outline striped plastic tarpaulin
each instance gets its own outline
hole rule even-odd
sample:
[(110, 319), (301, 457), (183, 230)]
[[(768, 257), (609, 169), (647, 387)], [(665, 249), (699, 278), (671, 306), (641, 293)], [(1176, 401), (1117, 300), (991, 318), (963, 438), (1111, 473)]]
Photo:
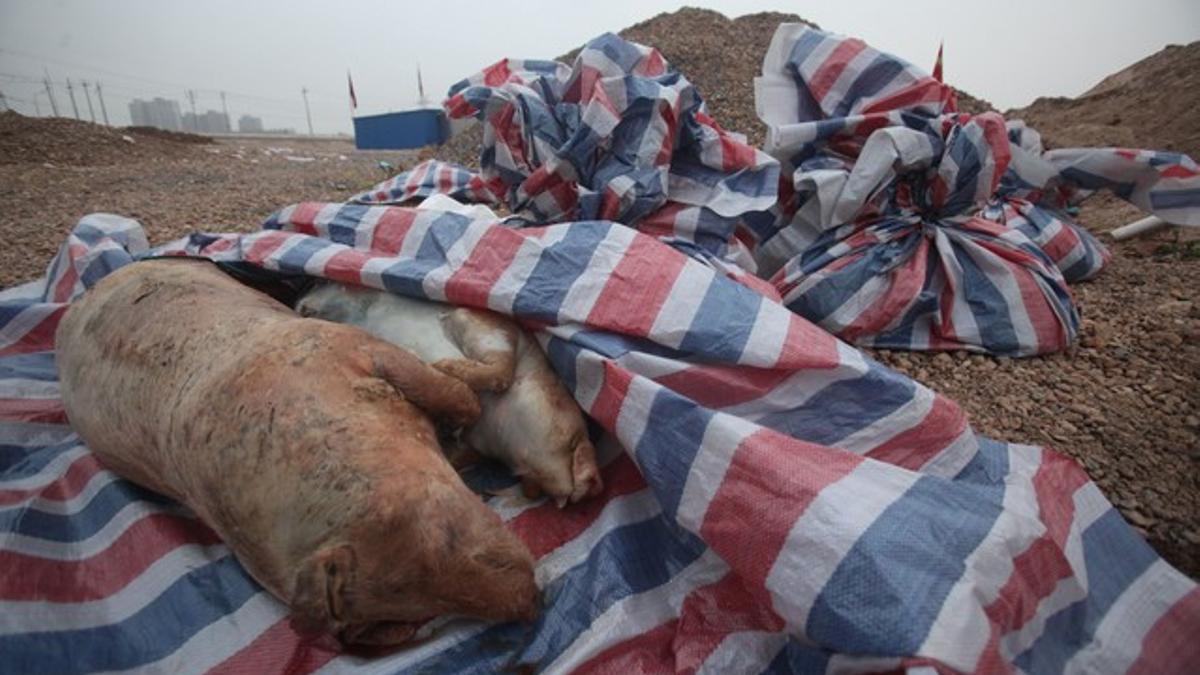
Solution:
[[(458, 184), (477, 184), (487, 191), (472, 188), (462, 197), (504, 202), (522, 221), (538, 225), (597, 218), (615, 221), (718, 258), (753, 267), (748, 251), (754, 244), (752, 232), (741, 223), (750, 214), (770, 210), (777, 200), (779, 166), (770, 156), (747, 145), (742, 137), (726, 132), (708, 115), (698, 91), (683, 75), (673, 70), (657, 51), (607, 33), (587, 43), (570, 67), (555, 62), (504, 60), (452, 86), (444, 106), (449, 118), (463, 125), (474, 119), (483, 124), (480, 177), (462, 176), (444, 185), (459, 192)], [(395, 203), (437, 188), (422, 178), (431, 171), (427, 164), (355, 198), (365, 203)], [(433, 164), (440, 174), (452, 174), (456, 168)]]
[(487, 183), (477, 173), (458, 165), (430, 159), (351, 198), (352, 202), (368, 204), (405, 204), (437, 194), (442, 194), (466, 202), (490, 204), (500, 204), (504, 191), (503, 183)]
[[(1008, 444), (975, 435), (958, 405), (871, 360), (783, 307), (646, 235), (607, 221), (572, 222), (543, 228), (514, 229), (448, 212), (350, 204), (303, 203), (279, 211), (254, 235), (196, 235), (151, 252), (137, 222), (112, 216), (84, 217), (41, 281), (0, 293), (0, 664), (13, 673), (125, 670), (252, 672), (648, 672), (792, 673), (881, 671), (1182, 672), (1200, 660), (1200, 588), (1159, 558), (1123, 520), (1076, 464), (1047, 448)], [(493, 310), (518, 317), (534, 331), (563, 381), (593, 421), (604, 460), (605, 492), (594, 500), (562, 510), (502, 490), (512, 479), (493, 476), (491, 505), (532, 550), (547, 604), (536, 624), (493, 625), (457, 620), (428, 624), (425, 642), (378, 658), (342, 653), (328, 640), (304, 641), (290, 628), (284, 609), (249, 578), (210, 530), (181, 508), (104, 470), (65, 423), (54, 365), (54, 329), (68, 301), (109, 272), (141, 256), (185, 253), (273, 272), (316, 276)]]
[(862, 345), (914, 349), (964, 349), (1017, 356), (1060, 351), (1074, 338), (1079, 320), (1066, 283), (1094, 277), (1110, 256), (1101, 244), (1066, 215), (1066, 209), (1101, 188), (1178, 224), (1200, 224), (1200, 172), (1193, 161), (1179, 154), (1106, 148), (1044, 150), (1035, 131), (994, 114), (958, 114), (952, 89), (896, 57), (874, 50), (860, 40), (833, 35), (798, 24), (783, 24), (776, 33), (755, 83), (758, 114), (769, 127), (765, 149), (780, 160), (785, 176), (774, 218), (752, 218), (760, 244), (756, 252), (760, 274), (771, 275), (787, 306), (841, 337)]

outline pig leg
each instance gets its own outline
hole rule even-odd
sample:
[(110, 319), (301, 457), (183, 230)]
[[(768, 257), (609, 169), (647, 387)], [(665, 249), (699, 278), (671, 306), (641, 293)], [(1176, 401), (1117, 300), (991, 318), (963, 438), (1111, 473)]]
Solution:
[(443, 326), (448, 338), (455, 343), (467, 358), (463, 359), (443, 359), (432, 364), (434, 368), (463, 381), (474, 391), (503, 392), (512, 384), (516, 362), (517, 330), (513, 323), (487, 312), (459, 307), (443, 316)]
[(480, 404), (477, 396), (465, 383), (428, 366), (414, 355), (403, 349), (377, 339), (366, 351), (376, 374), (407, 399), (437, 420), (454, 427), (462, 427), (472, 424), (480, 416)]

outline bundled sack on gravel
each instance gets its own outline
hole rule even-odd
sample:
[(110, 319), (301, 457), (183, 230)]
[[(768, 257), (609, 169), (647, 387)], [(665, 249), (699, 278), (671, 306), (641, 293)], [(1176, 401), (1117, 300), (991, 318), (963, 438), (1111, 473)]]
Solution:
[[(42, 281), (0, 295), (0, 604), (0, 649), (13, 669), (61, 672), (120, 669), (257, 671), (286, 661), (291, 671), (372, 669), (386, 672), (623, 671), (852, 672), (907, 667), (962, 671), (1181, 671), (1200, 659), (1200, 588), (1156, 556), (1072, 461), (1046, 448), (1010, 444), (977, 436), (955, 403), (882, 366), (781, 306), (649, 236), (605, 220), (517, 230), (450, 212), (308, 202), (282, 210), (258, 233), (195, 236), (150, 253), (134, 221), (85, 217)], [(63, 420), (54, 365), (54, 324), (70, 300), (116, 268), (146, 254), (188, 253), (272, 273), (312, 276), (512, 315), (532, 331), (563, 383), (594, 424), (605, 489), (594, 499), (559, 510), (553, 503), (526, 501), (512, 477), (487, 474), (487, 503), (533, 553), (544, 607), (536, 624), (435, 621), (418, 629), (424, 643), (371, 661), (295, 634), (280, 603), (258, 586), (194, 517), (104, 471)]]
[(1068, 148), (1045, 151), (1038, 132), (1018, 120), (1007, 122), (1012, 159), (994, 199), (981, 211), (981, 216), (1019, 230), (1035, 242), (1053, 259), (1070, 283), (1089, 279), (1096, 275), (1110, 258), (1108, 251), (1086, 230), (1072, 222), (1066, 214), (1100, 189), (1107, 189), (1123, 199), (1174, 224), (1200, 226), (1200, 167), (1190, 158), (1182, 154), (1149, 150)]
[(784, 176), (775, 219), (755, 217), (759, 274), (769, 275), (789, 307), (839, 336), (858, 344), (905, 349), (963, 349), (1018, 356), (1062, 350), (1074, 338), (1079, 322), (1066, 282), (1092, 277), (1108, 258), (1105, 249), (1064, 212), (1097, 188), (1108, 188), (1141, 207), (1183, 224), (1200, 218), (1200, 179), (1193, 162), (1177, 155), (1112, 149), (1075, 149), (1041, 152), (1040, 142), (1021, 125), (1007, 124), (997, 113), (957, 114), (953, 89), (910, 65), (861, 42), (795, 24), (783, 24), (776, 33), (755, 84), (757, 113), (769, 128), (765, 149), (780, 160)]
[(684, 75), (673, 70), (657, 51), (607, 33), (586, 44), (571, 66), (555, 62), (507, 59), (452, 86), (444, 106), (451, 121), (461, 126), (475, 120), (483, 124), (482, 171), (477, 177), (461, 167), (427, 163), (354, 198), (361, 203), (395, 203), (441, 191), (463, 199), (505, 204), (527, 224), (549, 224), (573, 220), (602, 219), (616, 221), (675, 243), (697, 257), (753, 267), (746, 248), (754, 243), (741, 223), (747, 214), (770, 210), (777, 200), (778, 164), (744, 142), (744, 138), (724, 131), (707, 113), (700, 94)]

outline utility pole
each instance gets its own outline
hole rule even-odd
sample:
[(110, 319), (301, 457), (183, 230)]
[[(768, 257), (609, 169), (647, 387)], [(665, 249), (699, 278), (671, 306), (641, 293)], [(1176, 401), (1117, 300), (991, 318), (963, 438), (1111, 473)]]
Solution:
[(225, 118), (226, 123), (226, 127), (225, 132), (232, 132), (232, 127), (226, 103), (226, 94), (224, 91), (220, 91), (220, 96), (222, 103), (222, 107)]
[(50, 103), (54, 118), (59, 116), (57, 104), (52, 91), (48, 71), (45, 71), (45, 77), (43, 81)]
[[(6, 98), (2, 92), (0, 92), (0, 112), (5, 111), (9, 109)], [(35, 103), (36, 106), (36, 100)]]
[(105, 105), (102, 97), (101, 84), (98, 80), (95, 84), (96, 88), (97, 94), (102, 112), (105, 126), (111, 126), (108, 118)]
[(309, 104), (307, 96), (307, 87), (302, 88), (302, 95), (304, 99), (308, 128), (310, 136), (314, 136), (313, 130), (310, 111)]
[(42, 92), (36, 92), (33, 98), (33, 102), (35, 107), (35, 113), (37, 117), (41, 117), (40, 106), (37, 99), (37, 95)]
[(192, 118), (192, 132), (198, 132), (198, 117), (196, 112), (195, 99), (195, 91), (190, 89), (186, 91), (189, 99), (193, 117)]
[(66, 83), (74, 114), (75, 120), (80, 120), (78, 109), (75, 98), (73, 93), (73, 89), (71, 84), (69, 78), (67, 78)]
[(82, 81), (82, 86), (84, 90), (86, 99), (88, 104), (89, 113), (91, 121), (94, 125), (95, 119), (94, 110), (90, 96), (89, 87), (88, 81)]

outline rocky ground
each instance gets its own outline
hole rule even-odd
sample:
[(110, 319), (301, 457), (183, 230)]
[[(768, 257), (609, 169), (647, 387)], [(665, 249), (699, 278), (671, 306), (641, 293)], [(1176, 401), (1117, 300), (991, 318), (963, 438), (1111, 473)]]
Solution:
[[(1114, 261), (1096, 280), (1073, 287), (1085, 322), (1081, 343), (1067, 352), (1046, 357), (1016, 360), (975, 355), (873, 351), (875, 357), (960, 402), (980, 432), (1007, 440), (1048, 445), (1077, 459), (1128, 519), (1169, 562), (1200, 579), (1200, 305), (1200, 242), (1168, 232), (1113, 246)], [(0, 121), (0, 288), (38, 277), (78, 217), (93, 210), (115, 212), (139, 218), (156, 244), (195, 230), (251, 231), (276, 208), (300, 200), (342, 200), (386, 177), (379, 160), (404, 168), (417, 160), (413, 153), (369, 153), (354, 151), (349, 141), (215, 140), (104, 128), (67, 120), (31, 120), (6, 112)], [(1199, 153), (1193, 134), (1200, 118), (1194, 115), (1199, 87), (1185, 86), (1197, 71), (1197, 45), (1168, 49), (1134, 66), (1138, 77), (1116, 74), (1080, 99), (1040, 100), (1020, 113), (1059, 146), (1079, 142), (1139, 145)], [(701, 89), (719, 123), (760, 143), (763, 129), (754, 116), (750, 82), (776, 22), (793, 16), (765, 13), (732, 20), (710, 11), (686, 9), (654, 18), (623, 31), (626, 36), (655, 46)], [(1103, 196), (1087, 203), (1080, 221), (1097, 233), (1140, 217), (1135, 208)], [(461, 137), (431, 155), (474, 164), (479, 135)], [(1152, 110), (1189, 105), (1193, 115), (1156, 126)], [(985, 101), (969, 99), (969, 109), (989, 108)], [(729, 53), (712, 54), (713, 44), (728, 46)]]

